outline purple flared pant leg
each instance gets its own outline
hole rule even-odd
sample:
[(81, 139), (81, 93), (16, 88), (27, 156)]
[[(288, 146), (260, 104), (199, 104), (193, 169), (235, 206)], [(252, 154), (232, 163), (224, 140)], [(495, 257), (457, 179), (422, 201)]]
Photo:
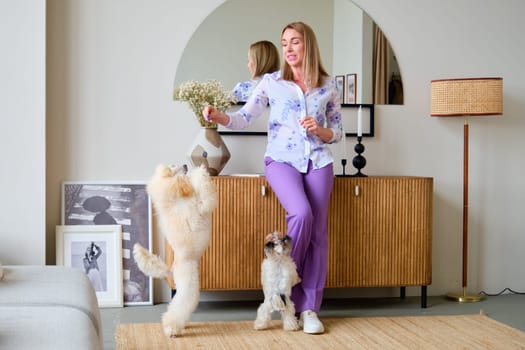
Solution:
[(311, 169), (311, 161), (306, 174), (301, 173), (291, 166), (265, 158), (265, 175), (272, 189), (277, 196), (281, 204), (287, 213), (286, 219), (287, 223), (287, 233), (293, 240), (292, 256), (297, 266), (298, 273), (303, 281), (292, 289), (292, 300), (295, 305), (297, 313), (307, 310), (319, 312), (322, 301), (327, 272), (328, 258), (328, 240), (327, 231), (329, 202), (333, 185), (334, 177), (332, 163), (318, 170)]

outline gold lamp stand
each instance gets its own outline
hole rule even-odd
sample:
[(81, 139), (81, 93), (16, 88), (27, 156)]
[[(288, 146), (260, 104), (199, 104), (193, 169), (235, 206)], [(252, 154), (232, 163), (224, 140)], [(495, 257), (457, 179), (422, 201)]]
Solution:
[(447, 294), (447, 298), (460, 302), (476, 302), (481, 301), (484, 297), (479, 294), (471, 294), (467, 292), (468, 250), (468, 152), (469, 133), (468, 116), (495, 115), (502, 115), (502, 78), (468, 78), (464, 79), (453, 79), (431, 80), (431, 116), (465, 116), (464, 133), (463, 206), (463, 265), (462, 284), (463, 290), (460, 292)]
[(477, 294), (472, 294), (467, 292), (467, 287), (463, 287), (463, 292), (452, 293), (452, 292), (447, 294), (447, 298), (455, 301), (463, 303), (466, 302), (478, 302), (484, 299), (483, 295)]

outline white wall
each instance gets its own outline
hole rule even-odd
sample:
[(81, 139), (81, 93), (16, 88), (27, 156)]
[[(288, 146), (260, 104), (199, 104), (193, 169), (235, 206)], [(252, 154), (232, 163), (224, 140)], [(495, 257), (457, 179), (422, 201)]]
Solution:
[(27, 264), (44, 265), (45, 259), (45, 81), (45, 2), (37, 0), (20, 1), (14, 0), (0, 0), (0, 42), (2, 46), (2, 54), (0, 58), (0, 191), (2, 197), (0, 204), (0, 260), (5, 264)]
[(357, 73), (357, 103), (371, 103), (373, 96), (371, 83), (372, 79), (373, 24), (368, 16), (358, 7), (353, 2), (346, 0), (334, 0), (334, 47), (337, 54), (333, 54), (333, 69), (332, 71), (334, 75), (344, 75), (348, 73)]
[[(285, 24), (300, 19), (310, 24), (315, 31), (323, 53), (330, 53), (323, 55), (323, 63), (327, 70), (331, 71), (332, 61), (333, 41), (327, 40), (333, 36), (333, 7), (332, 2), (313, 2), (308, 6), (304, 6), (304, 0), (268, 0), (262, 1), (230, 0), (225, 2), (209, 15), (206, 19), (195, 31), (187, 45), (177, 67), (175, 78), (175, 84), (189, 80), (205, 81), (211, 79), (217, 79), (227, 88), (233, 88), (238, 82), (250, 79), (250, 73), (247, 67), (247, 56), (249, 44), (259, 40), (268, 40), (273, 42), (277, 48), (281, 48), (280, 31)], [(268, 18), (280, 25), (268, 25)], [(247, 13), (255, 13), (258, 15), (242, 16)], [(279, 8), (278, 13), (273, 9)]]
[[(523, 274), (525, 238), (521, 203), (525, 195), (525, 184), (521, 179), (525, 170), (524, 150), (525, 71), (523, 67), (525, 48), (521, 43), (525, 25), (521, 18), (525, 5), (521, 0), (487, 1), (481, 7), (476, 0), (428, 2), (413, 1), (355, 0), (383, 29), (394, 49), (403, 75), (405, 104), (401, 106), (376, 106), (376, 137), (365, 140), (367, 164), (364, 172), (370, 175), (413, 175), (434, 177), (433, 282), (429, 289), (429, 295), (437, 295), (461, 288), (462, 164), (463, 118), (434, 118), (429, 116), (429, 88), (431, 79), (454, 77), (500, 76), (504, 77), (504, 115), (500, 117), (470, 118), (470, 256), (469, 285), (473, 291), (497, 292), (506, 287), (525, 291), (525, 279)], [(175, 72), (186, 43), (199, 24), (223, 0), (204, 0), (184, 1), (158, 0), (146, 3), (140, 0), (70, 0), (59, 3), (48, 1), (47, 126), (46, 235), (48, 242), (54, 242), (54, 227), (60, 220), (60, 181), (65, 180), (147, 179), (159, 162), (179, 163), (185, 161), (186, 147), (199, 128), (185, 105), (171, 100)], [(43, 158), (38, 152), (42, 128), (36, 111), (32, 120), (22, 122), (18, 117), (10, 119), (8, 141), (12, 142), (29, 131), (36, 144), (30, 147), (20, 140), (14, 149), (1, 138), (3, 159), (16, 150), (18, 163), (10, 159), (9, 165), (26, 166), (23, 160), (39, 163)], [(265, 138), (226, 137), (233, 157), (224, 172), (262, 172), (261, 160)], [(35, 220), (20, 216), (26, 210), (8, 203), (2, 205), (2, 244), (18, 242), (4, 224), (22, 223), (38, 232), (40, 207), (37, 201), (31, 215), (36, 212)], [(22, 169), (1, 183), (7, 198), (35, 198), (32, 188), (19, 192), (11, 185), (16, 183), (31, 184), (30, 179), (41, 182), (45, 179), (39, 166), (33, 178)], [(26, 99), (28, 91), (16, 90), (2, 82), (3, 93), (14, 91), (18, 100), (17, 109), (33, 108), (26, 103), (42, 100), (41, 93)], [(167, 298), (166, 285), (160, 282), (157, 286), (157, 300)], [(47, 261), (53, 261), (55, 247), (48, 244)], [(42, 249), (42, 237), (34, 237), (33, 249)], [(407, 294), (419, 294), (419, 289), (410, 287)], [(2, 73), (7, 72), (6, 60), (3, 56)], [(37, 84), (42, 81), (41, 74), (37, 74)], [(162, 241), (157, 238), (157, 249)]]
[(525, 53), (525, 46), (520, 44), (525, 25), (519, 14), (525, 7), (525, 3), (519, 0), (484, 1), (482, 6), (476, 0), (428, 2), (406, 0), (394, 2), (357, 1), (382, 28), (392, 44), (404, 78), (405, 106), (378, 108), (378, 135), (370, 144), (367, 151), (371, 163), (368, 173), (412, 174), (433, 176), (435, 181), (433, 260), (433, 283), (430, 294), (442, 293), (461, 286), (462, 172), (463, 118), (429, 118), (429, 83), (431, 79), (454, 77), (500, 76), (504, 78), (504, 115), (470, 118), (469, 264), (469, 285), (472, 291), (498, 292), (507, 287), (517, 290), (525, 291), (524, 265), (525, 223), (520, 217), (523, 213), (521, 202), (525, 194), (525, 182), (521, 180), (525, 167), (525, 159), (522, 154), (525, 147), (525, 139), (521, 136), (525, 126), (523, 115), (525, 108), (525, 71), (522, 66)]

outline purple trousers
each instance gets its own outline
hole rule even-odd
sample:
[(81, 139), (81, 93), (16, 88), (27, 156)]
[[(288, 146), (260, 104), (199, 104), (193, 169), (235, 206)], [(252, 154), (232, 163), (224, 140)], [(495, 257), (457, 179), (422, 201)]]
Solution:
[(308, 310), (319, 312), (322, 301), (327, 272), (328, 258), (328, 208), (334, 180), (333, 165), (330, 164), (320, 169), (314, 170), (310, 161), (307, 173), (302, 173), (290, 165), (274, 161), (267, 157), (265, 161), (265, 176), (270, 185), (286, 212), (287, 233), (292, 239), (293, 245), (291, 255), (297, 266), (297, 270), (302, 282), (293, 287), (291, 300), (295, 303), (296, 313)]

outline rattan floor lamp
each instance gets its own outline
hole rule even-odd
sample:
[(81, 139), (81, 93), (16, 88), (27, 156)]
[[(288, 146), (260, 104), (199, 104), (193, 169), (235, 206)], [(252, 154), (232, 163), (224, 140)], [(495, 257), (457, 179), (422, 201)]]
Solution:
[(463, 216), (462, 285), (463, 289), (459, 292), (447, 294), (447, 297), (459, 302), (474, 302), (482, 300), (481, 294), (471, 294), (467, 291), (468, 275), (468, 154), (469, 130), (468, 119), (470, 116), (493, 115), (502, 115), (502, 78), (468, 78), (466, 79), (453, 79), (431, 80), (431, 116), (437, 116), (441, 117), (450, 116), (461, 116), (465, 118), (464, 129), (463, 196)]

